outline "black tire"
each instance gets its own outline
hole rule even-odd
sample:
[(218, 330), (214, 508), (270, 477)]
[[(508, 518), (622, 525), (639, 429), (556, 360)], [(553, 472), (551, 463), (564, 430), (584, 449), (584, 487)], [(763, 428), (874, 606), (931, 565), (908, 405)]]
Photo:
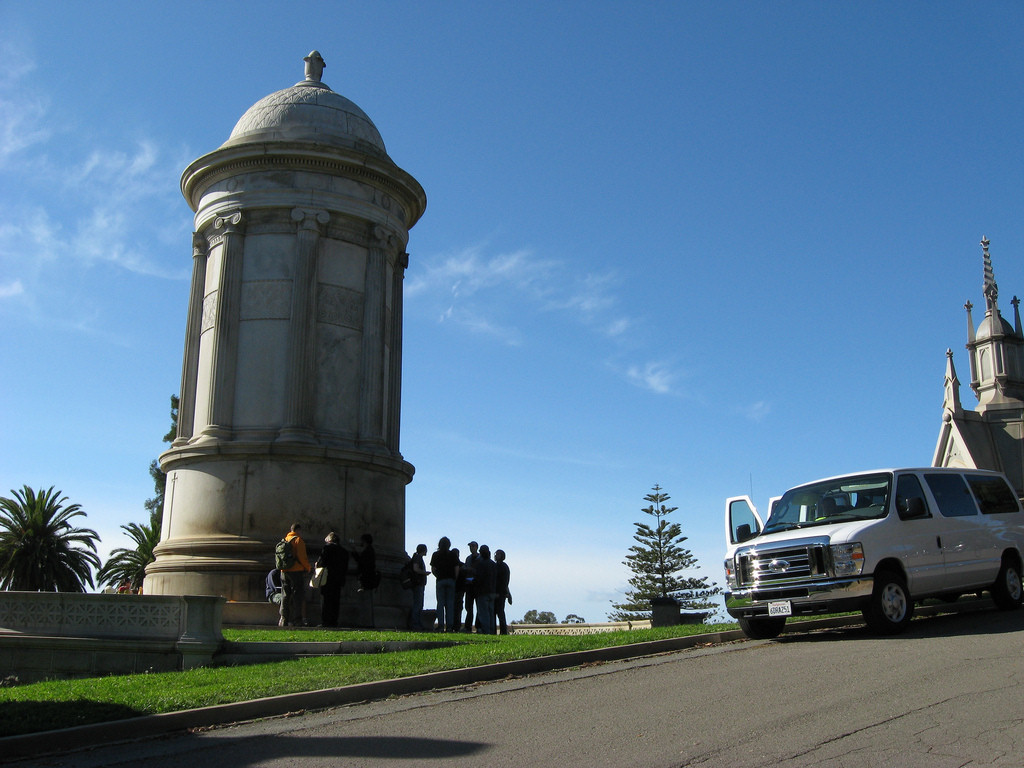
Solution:
[(890, 635), (900, 633), (906, 629), (913, 615), (914, 603), (902, 575), (891, 571), (883, 571), (875, 574), (873, 591), (868, 605), (863, 610), (864, 619), (870, 628), (877, 633)]
[(786, 617), (758, 618), (752, 618), (740, 617), (738, 620), (740, 628), (749, 639), (770, 639), (778, 637), (782, 632), (786, 623)]
[(1014, 610), (1020, 608), (1024, 599), (1024, 586), (1022, 586), (1021, 567), (1014, 557), (1004, 556), (998, 576), (991, 588), (992, 597), (997, 607), (1003, 610)]

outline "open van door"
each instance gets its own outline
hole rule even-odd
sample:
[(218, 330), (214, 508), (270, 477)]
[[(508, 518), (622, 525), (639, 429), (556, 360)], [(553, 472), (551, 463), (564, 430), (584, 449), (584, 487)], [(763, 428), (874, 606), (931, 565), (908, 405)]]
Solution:
[(727, 498), (725, 519), (727, 544), (731, 545), (738, 544), (753, 538), (760, 534), (764, 524), (754, 505), (748, 496), (740, 496)]

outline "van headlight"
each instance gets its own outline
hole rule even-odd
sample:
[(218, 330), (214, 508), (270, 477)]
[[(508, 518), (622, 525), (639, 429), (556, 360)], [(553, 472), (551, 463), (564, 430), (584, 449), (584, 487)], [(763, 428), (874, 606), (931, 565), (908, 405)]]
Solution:
[(835, 576), (856, 576), (862, 573), (864, 562), (863, 546), (858, 542), (835, 544), (830, 546)]

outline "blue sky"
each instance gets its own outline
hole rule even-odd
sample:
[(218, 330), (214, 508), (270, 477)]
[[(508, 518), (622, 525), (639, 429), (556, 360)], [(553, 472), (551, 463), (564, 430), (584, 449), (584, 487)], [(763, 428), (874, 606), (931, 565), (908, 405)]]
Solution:
[(703, 574), (721, 582), (724, 497), (752, 491), (758, 503), (798, 482), (845, 471), (930, 462), (938, 434), (946, 347), (967, 380), (965, 300), (983, 308), (980, 236), (988, 235), (1004, 313), (1014, 292), (1024, 292), (1022, 198), (1024, 7), (1018, 3), (606, 3), (192, 3), (38, 3), (9, 0), (0, 7), (0, 324), (0, 490), (54, 485), (85, 509), (106, 550), (127, 544), (117, 526), (145, 519), (149, 462), (164, 448), (169, 395), (178, 391), (191, 259), (191, 214), (178, 188), (188, 162), (219, 146), (251, 103), (302, 78), (302, 57), (316, 47), (328, 62), (323, 81), (358, 104), (376, 122), (392, 158), (424, 186), (429, 205), (411, 234), (406, 290), (402, 451), (417, 470), (407, 496), (408, 548), (447, 535), (459, 546), (473, 539), (507, 550), (517, 617), (530, 608), (602, 621), (630, 575), (622, 563), (647, 493), (656, 482), (668, 492)]

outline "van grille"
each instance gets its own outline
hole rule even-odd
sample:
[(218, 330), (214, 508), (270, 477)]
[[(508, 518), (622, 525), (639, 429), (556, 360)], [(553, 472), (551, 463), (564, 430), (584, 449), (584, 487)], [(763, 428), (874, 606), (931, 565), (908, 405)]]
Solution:
[(780, 549), (764, 550), (750, 550), (738, 554), (736, 564), (738, 581), (741, 586), (753, 586), (790, 583), (826, 573), (826, 566), (824, 546), (814, 544)]

